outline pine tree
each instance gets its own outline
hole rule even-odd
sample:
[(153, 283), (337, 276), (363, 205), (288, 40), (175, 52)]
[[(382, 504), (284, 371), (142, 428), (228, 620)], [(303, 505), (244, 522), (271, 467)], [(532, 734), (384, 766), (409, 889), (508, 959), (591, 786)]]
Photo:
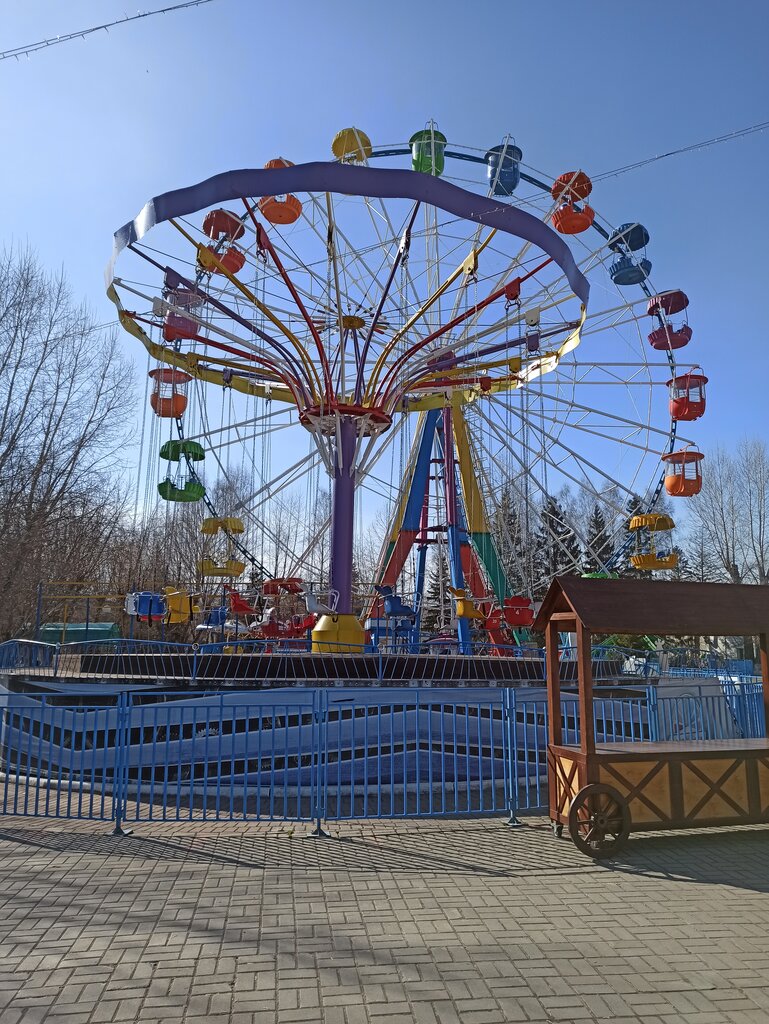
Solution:
[(447, 588), (450, 582), (448, 563), (443, 545), (435, 549), (428, 568), (424, 594), (421, 618), (421, 625), (423, 629), (433, 631), (450, 622), (452, 613), (451, 604), (451, 595)]
[(568, 522), (563, 507), (555, 497), (548, 496), (540, 511), (540, 527), (536, 535), (536, 596), (542, 596), (554, 576), (561, 574), (577, 573), (581, 571), (582, 559), (581, 547), (572, 527)]
[(587, 524), (586, 540), (587, 544), (583, 565), (584, 573), (598, 573), (606, 571), (606, 566), (614, 552), (613, 539), (608, 529), (604, 515), (598, 503), (594, 503)]
[(507, 487), (502, 493), (491, 523), (491, 528), (495, 544), (510, 592), (514, 594), (521, 594), (527, 591), (525, 576), (526, 557), (522, 522), (519, 508), (514, 495)]

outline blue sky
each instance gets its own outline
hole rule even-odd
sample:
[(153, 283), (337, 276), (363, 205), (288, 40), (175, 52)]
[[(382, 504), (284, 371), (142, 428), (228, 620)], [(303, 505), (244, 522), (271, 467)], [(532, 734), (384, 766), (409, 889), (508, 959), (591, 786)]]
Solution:
[[(64, 265), (77, 293), (87, 297), (104, 321), (113, 318), (101, 284), (114, 230), (137, 212), (148, 197), (231, 167), (258, 166), (278, 152), (297, 161), (326, 158), (337, 129), (358, 124), (378, 143), (403, 141), (433, 116), (452, 142), (491, 147), (510, 131), (521, 146), (527, 163), (553, 175), (578, 166), (594, 174), (766, 119), (769, 73), (765, 55), (769, 15), (766, 3), (738, 0), (727, 8), (715, 3), (535, 3), (390, 0), (386, 5), (298, 0), (290, 5), (218, 0), (201, 8), (147, 19), (36, 54), (29, 60), (0, 62), (0, 103), (6, 154), (0, 166), (4, 240), (30, 241), (50, 268)], [(688, 291), (694, 339), (686, 354), (700, 361), (711, 380), (709, 413), (695, 432), (705, 446), (766, 432), (767, 329), (764, 308), (769, 266), (764, 185), (769, 149), (769, 132), (664, 161), (601, 183), (594, 192), (595, 206), (617, 223), (638, 219), (650, 229), (655, 283)], [(127, 8), (114, 0), (32, 0), (3, 12), (3, 47), (15, 46), (123, 16)]]

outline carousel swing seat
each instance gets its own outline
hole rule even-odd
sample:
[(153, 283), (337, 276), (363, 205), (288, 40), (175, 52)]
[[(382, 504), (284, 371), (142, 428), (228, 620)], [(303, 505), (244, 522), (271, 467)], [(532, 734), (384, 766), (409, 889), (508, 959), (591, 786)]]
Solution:
[(450, 587), (448, 589), (454, 597), (456, 602), (456, 614), (457, 618), (480, 621), (485, 621), (487, 617), (484, 612), (477, 608), (472, 598), (468, 596), (467, 590)]

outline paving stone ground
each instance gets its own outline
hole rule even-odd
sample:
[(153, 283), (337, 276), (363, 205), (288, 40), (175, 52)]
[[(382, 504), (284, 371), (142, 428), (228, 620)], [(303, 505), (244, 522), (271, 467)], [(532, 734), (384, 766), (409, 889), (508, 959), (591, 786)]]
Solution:
[(361, 823), (332, 827), (333, 839), (306, 839), (307, 826), (142, 823), (131, 837), (111, 838), (104, 823), (0, 818), (0, 1024), (104, 1024), (108, 1022), (252, 1024), (493, 1024), (497, 1022), (621, 1022), (631, 1024), (765, 1024), (769, 1021), (769, 828), (634, 836), (621, 860), (597, 866), (551, 835), (543, 818), (512, 830), (499, 820)]

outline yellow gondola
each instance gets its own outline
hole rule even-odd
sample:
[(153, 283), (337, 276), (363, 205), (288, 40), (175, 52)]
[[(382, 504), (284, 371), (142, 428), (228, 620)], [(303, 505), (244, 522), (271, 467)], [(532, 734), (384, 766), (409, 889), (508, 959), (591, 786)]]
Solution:
[(220, 564), (209, 558), (203, 558), (199, 566), (201, 574), (206, 577), (229, 578), (239, 577), (244, 572), (246, 567), (244, 562), (230, 557)]
[[(629, 530), (635, 534), (636, 542), (635, 552), (630, 555), (630, 562), (633, 568), (641, 571), (670, 570), (676, 568), (678, 564), (678, 553), (671, 551), (665, 553), (657, 552), (657, 538), (659, 534), (668, 533), (676, 526), (671, 516), (660, 513), (646, 513), (633, 516), (629, 524)], [(644, 543), (644, 533), (649, 539)]]

